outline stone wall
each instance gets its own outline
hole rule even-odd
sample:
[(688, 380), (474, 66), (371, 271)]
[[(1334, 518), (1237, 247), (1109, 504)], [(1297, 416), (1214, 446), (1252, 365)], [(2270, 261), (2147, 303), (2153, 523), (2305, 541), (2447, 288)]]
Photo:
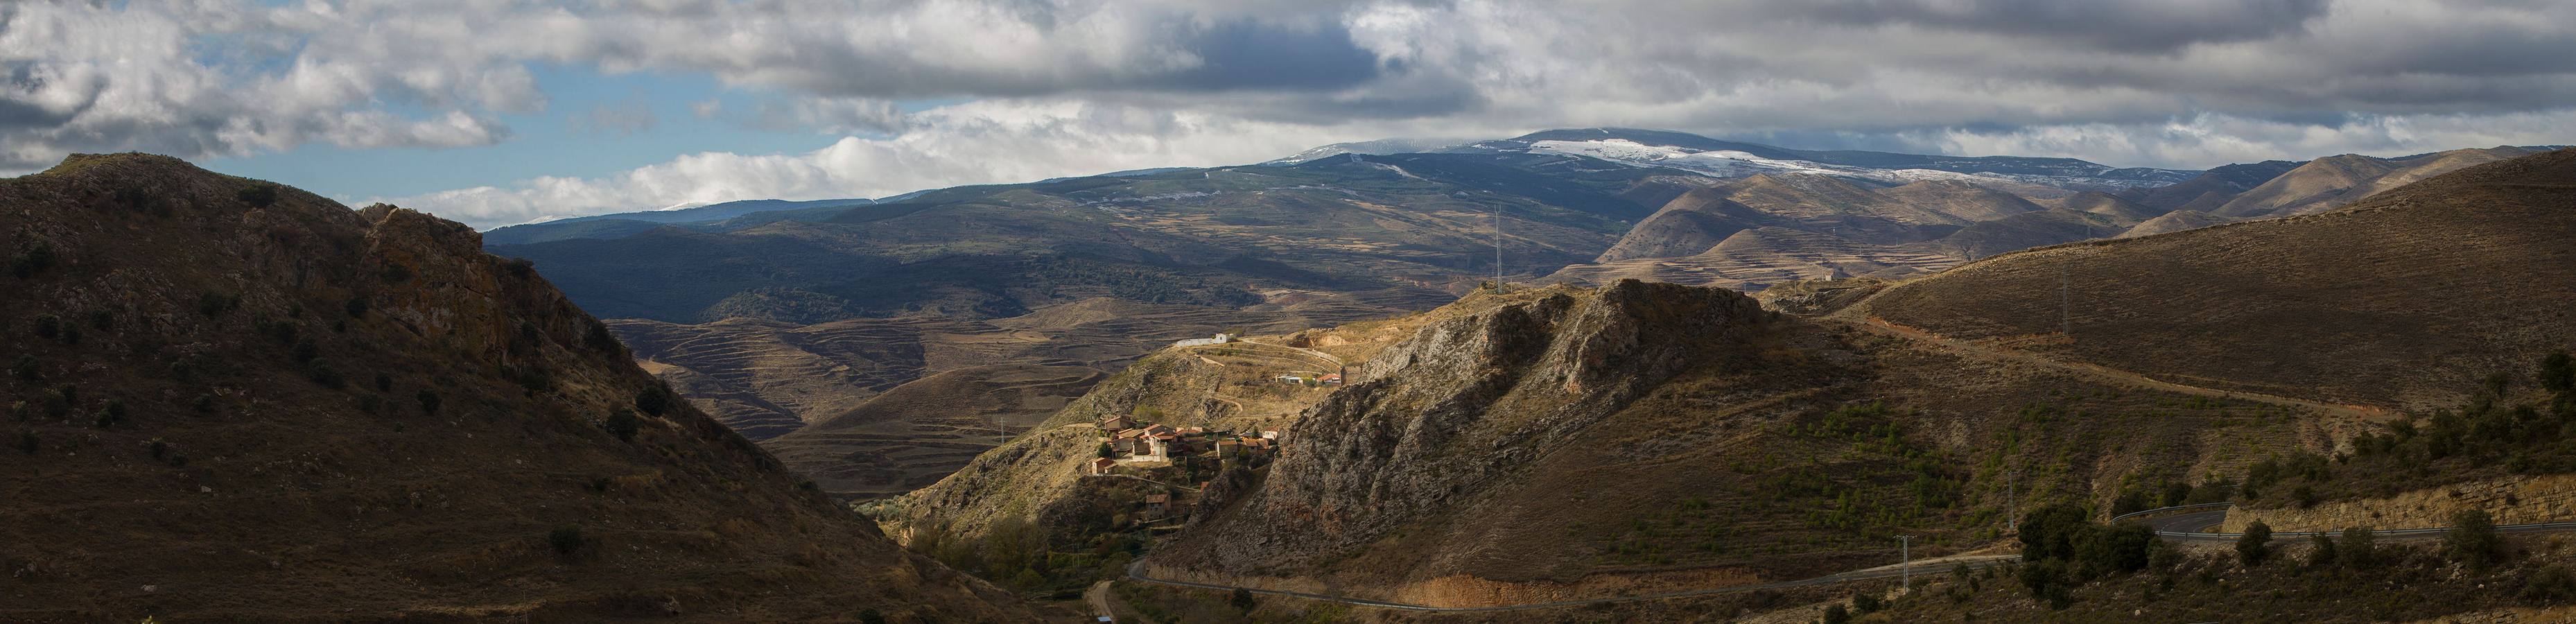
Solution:
[(2576, 474), (2519, 476), (2406, 492), (2388, 498), (2322, 503), (2308, 509), (2263, 509), (2231, 508), (2221, 530), (2238, 533), (2258, 519), (2275, 531), (2327, 531), (2362, 525), (2379, 530), (2440, 527), (2450, 525), (2450, 516), (2459, 511), (2474, 508), (2487, 510), (2499, 525), (2576, 520)]

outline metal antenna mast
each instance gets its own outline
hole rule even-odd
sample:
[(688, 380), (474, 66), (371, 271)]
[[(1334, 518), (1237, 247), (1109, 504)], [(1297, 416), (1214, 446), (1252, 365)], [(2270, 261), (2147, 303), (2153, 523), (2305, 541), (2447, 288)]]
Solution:
[(1492, 220), (1493, 240), (1495, 247), (1495, 265), (1496, 277), (1494, 284), (1496, 292), (1500, 293), (1504, 291), (1503, 238), (1498, 211), (1489, 205), (1488, 210)]
[(1901, 587), (1910, 592), (1911, 587), (1910, 578), (1910, 535), (1898, 535), (1901, 542)]

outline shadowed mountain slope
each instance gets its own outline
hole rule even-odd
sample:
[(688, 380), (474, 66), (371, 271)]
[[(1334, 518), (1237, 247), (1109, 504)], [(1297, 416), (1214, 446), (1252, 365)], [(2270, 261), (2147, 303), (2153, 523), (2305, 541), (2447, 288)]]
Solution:
[(14, 411), (0, 472), (0, 590), (0, 619), (43, 621), (590, 621), (636, 617), (713, 621), (840, 619), (868, 610), (897, 619), (1022, 622), (1047, 616), (986, 584), (904, 551), (822, 495), (798, 489), (797, 478), (745, 439), (669, 395), (604, 328), (523, 264), (485, 254), (478, 235), (461, 225), (382, 204), (358, 212), (300, 190), (206, 172), (169, 157), (75, 156), (47, 172), (0, 181), (0, 250), (11, 260), (10, 297), (0, 298), (0, 360), (13, 363), (1, 385)]

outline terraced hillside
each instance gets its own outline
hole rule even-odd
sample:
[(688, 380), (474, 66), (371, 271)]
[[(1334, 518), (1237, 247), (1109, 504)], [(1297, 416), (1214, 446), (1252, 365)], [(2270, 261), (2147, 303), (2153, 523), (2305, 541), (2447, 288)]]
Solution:
[(304, 191), (206, 172), (173, 158), (130, 154), (74, 157), (43, 173), (0, 181), (0, 255), (9, 258), (8, 297), (0, 297), (0, 360), (12, 363), (0, 391), (13, 412), (0, 476), (0, 621), (588, 621), (640, 617), (725, 621), (800, 621), (874, 617), (916, 621), (1042, 621), (1054, 615), (898, 546), (824, 496), (798, 488), (798, 477), (739, 435), (669, 395), (606, 330), (523, 264), (489, 255), (466, 226), (382, 204), (355, 211)]

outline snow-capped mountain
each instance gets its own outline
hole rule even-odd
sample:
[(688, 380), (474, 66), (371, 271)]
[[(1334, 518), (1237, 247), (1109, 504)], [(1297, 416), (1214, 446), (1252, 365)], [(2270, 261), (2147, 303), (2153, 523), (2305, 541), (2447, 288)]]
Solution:
[(2072, 158), (1943, 156), (1838, 150), (1804, 150), (1716, 139), (1677, 132), (1612, 128), (1547, 130), (1509, 139), (1478, 142), (1442, 150), (1454, 153), (1523, 153), (1576, 155), (1629, 165), (1673, 168), (1727, 179), (1762, 174), (1805, 173), (1898, 184), (1926, 180), (1995, 181), (2046, 185), (2079, 190), (2114, 190), (2167, 185), (2191, 178), (2200, 172), (2145, 168), (2117, 168)]

